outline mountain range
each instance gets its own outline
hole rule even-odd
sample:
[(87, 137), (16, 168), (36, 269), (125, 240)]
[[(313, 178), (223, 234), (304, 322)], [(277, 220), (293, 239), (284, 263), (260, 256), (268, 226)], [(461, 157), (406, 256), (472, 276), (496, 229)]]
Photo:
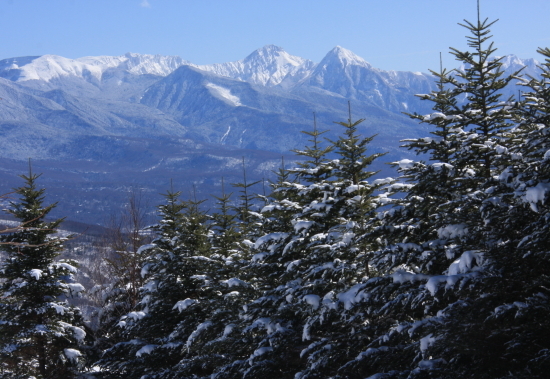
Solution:
[[(332, 122), (346, 120), (350, 100), (353, 119), (365, 118), (360, 130), (364, 135), (377, 135), (370, 147), (373, 152), (388, 151), (386, 163), (411, 154), (398, 147), (401, 139), (427, 135), (428, 129), (402, 113), (429, 113), (431, 106), (414, 95), (435, 90), (435, 77), (428, 73), (388, 71), (375, 68), (352, 52), (336, 46), (318, 63), (289, 54), (280, 47), (268, 45), (235, 62), (206, 65), (196, 65), (179, 57), (128, 53), (120, 56), (103, 56), (72, 59), (51, 55), (12, 58), (0, 60), (0, 193), (6, 193), (22, 182), (17, 176), (27, 171), (27, 159), (32, 158), (33, 170), (44, 172), (43, 182), (53, 200), (60, 201), (59, 214), (80, 222), (101, 223), (106, 214), (118, 208), (130, 188), (140, 188), (156, 203), (160, 200), (158, 194), (173, 186), (186, 192), (193, 188), (203, 198), (219, 190), (222, 176), (230, 183), (242, 180), (242, 160), (250, 180), (270, 177), (272, 171), (281, 164), (281, 155), (288, 162), (296, 159), (289, 151), (307, 145), (307, 136), (299, 132), (312, 129), (314, 112), (319, 130), (330, 130), (325, 135), (330, 139), (336, 139), (342, 128)], [(524, 66), (527, 74), (536, 75), (538, 62), (507, 55), (503, 60), (505, 70), (511, 72)], [(384, 174), (391, 174), (382, 161), (377, 167)]]

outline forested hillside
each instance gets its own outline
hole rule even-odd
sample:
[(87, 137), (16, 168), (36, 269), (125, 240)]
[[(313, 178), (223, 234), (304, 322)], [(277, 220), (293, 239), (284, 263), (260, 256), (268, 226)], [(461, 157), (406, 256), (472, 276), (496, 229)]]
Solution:
[[(403, 145), (419, 158), (393, 162), (400, 176), (375, 180), (373, 166), (385, 154), (371, 148), (376, 135), (359, 133), (363, 119), (357, 117), (350, 101), (347, 119), (336, 122), (332, 130), (340, 136), (328, 140), (314, 119), (312, 129), (302, 131), (308, 144), (294, 151), (302, 163), (290, 166), (282, 159), (274, 181), (266, 188), (247, 178), (245, 169), (241, 183), (224, 183), (214, 209), (205, 210), (199, 197), (184, 197), (177, 188), (168, 188), (157, 210), (158, 221), (153, 227), (145, 227), (138, 199), (133, 197), (125, 215), (113, 228), (108, 243), (94, 248), (98, 259), (76, 270), (75, 263), (58, 259), (66, 238), (54, 235), (62, 220), (47, 223), (44, 218), (53, 207), (44, 205), (44, 191), (36, 188), (38, 177), (30, 171), (11, 205), (11, 213), (22, 223), (2, 233), (0, 248), (4, 253), (0, 274), (0, 378), (259, 378), (263, 379), (370, 378), (547, 378), (550, 371), (550, 69), (550, 48), (540, 48), (542, 76), (531, 77), (519, 71), (504, 73), (502, 59), (496, 58), (489, 28), (494, 24), (486, 19), (461, 24), (467, 31), (468, 51), (450, 50), (462, 68), (431, 72), (437, 79), (434, 91), (416, 95), (432, 109), (431, 113), (407, 115), (431, 130), (425, 137), (405, 139)], [(86, 291), (76, 281), (86, 279)]]

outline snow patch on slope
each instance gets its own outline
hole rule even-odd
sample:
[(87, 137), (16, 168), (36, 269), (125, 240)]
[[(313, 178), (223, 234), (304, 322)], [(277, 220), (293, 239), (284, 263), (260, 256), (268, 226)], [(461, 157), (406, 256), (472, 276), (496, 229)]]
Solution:
[(230, 90), (226, 88), (216, 85), (212, 83), (209, 83), (205, 86), (210, 89), (212, 94), (216, 95), (228, 101), (231, 105), (236, 106), (242, 106), (241, 101), (240, 103), (240, 98), (234, 95), (232, 95)]

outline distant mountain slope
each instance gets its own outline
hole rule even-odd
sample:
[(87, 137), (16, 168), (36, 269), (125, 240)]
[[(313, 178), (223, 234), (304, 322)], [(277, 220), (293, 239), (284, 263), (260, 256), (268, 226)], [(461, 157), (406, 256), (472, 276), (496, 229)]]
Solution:
[[(365, 135), (378, 134), (370, 147), (374, 151), (388, 151), (385, 161), (396, 160), (412, 154), (399, 148), (399, 140), (428, 134), (425, 126), (409, 119), (403, 112), (428, 113), (432, 104), (418, 100), (415, 94), (428, 93), (435, 88), (433, 76), (422, 73), (387, 71), (375, 68), (352, 52), (336, 46), (318, 64), (289, 54), (279, 47), (268, 45), (235, 62), (206, 65), (196, 65), (179, 57), (127, 53), (120, 56), (87, 57), (72, 59), (51, 55), (5, 59), (0, 61), (0, 161), (0, 193), (6, 193), (15, 185), (27, 159), (32, 158), (37, 168), (43, 170), (56, 199), (62, 200), (61, 210), (71, 218), (90, 218), (99, 223), (98, 211), (120, 207), (122, 193), (130, 187), (137, 186), (154, 195), (164, 191), (170, 178), (176, 179), (181, 187), (196, 185), (200, 193), (206, 194), (218, 190), (221, 175), (238, 180), (241, 170), (240, 163), (245, 155), (251, 178), (269, 177), (280, 156), (307, 144), (307, 138), (299, 131), (312, 129), (313, 112), (317, 115), (318, 128), (331, 131), (324, 135), (334, 140), (342, 130), (332, 122), (347, 119), (347, 101), (351, 101), (353, 118), (367, 118), (359, 130)], [(524, 73), (536, 76), (538, 62), (509, 56), (503, 58), (504, 68), (511, 72), (525, 66)], [(377, 168), (382, 170), (381, 175), (392, 175), (391, 169), (379, 161)]]

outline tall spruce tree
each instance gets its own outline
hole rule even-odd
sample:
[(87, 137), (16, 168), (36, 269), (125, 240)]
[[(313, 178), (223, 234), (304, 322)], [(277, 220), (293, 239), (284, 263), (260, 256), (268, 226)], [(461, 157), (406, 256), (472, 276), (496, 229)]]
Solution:
[(244, 335), (253, 345), (248, 359), (234, 364), (232, 368), (244, 373), (244, 377), (267, 377), (290, 378), (306, 374), (312, 377), (319, 374), (330, 375), (332, 360), (326, 356), (322, 360), (313, 350), (303, 351), (313, 343), (322, 349), (328, 347), (338, 328), (331, 328), (323, 320), (329, 321), (326, 314), (321, 314), (319, 310), (322, 298), (349, 287), (358, 273), (357, 267), (349, 262), (359, 253), (357, 247), (349, 242), (354, 238), (352, 230), (358, 225), (352, 221), (372, 217), (373, 207), (368, 207), (365, 199), (370, 196), (372, 189), (364, 180), (374, 173), (364, 170), (379, 154), (367, 157), (365, 151), (370, 138), (360, 138), (357, 134), (357, 126), (361, 122), (350, 121), (340, 124), (346, 127), (345, 138), (340, 139), (336, 147), (343, 160), (328, 160), (325, 155), (335, 147), (321, 148), (317, 139), (320, 133), (314, 128), (310, 145), (298, 153), (311, 159), (292, 171), (301, 182), (285, 182), (276, 188), (274, 194), (277, 198), (261, 210), (265, 220), (285, 214), (289, 221), (280, 225), (279, 229), (270, 228), (268, 232), (256, 240), (250, 270), (259, 274), (255, 283), (261, 295), (245, 308), (242, 316), (245, 321), (241, 327)]
[[(550, 366), (549, 343), (550, 328), (544, 320), (550, 309), (549, 295), (547, 290), (550, 280), (548, 273), (550, 269), (548, 231), (549, 208), (547, 191), (550, 180), (547, 152), (550, 148), (549, 130), (550, 124), (550, 49), (538, 49), (547, 59), (541, 67), (542, 73), (541, 78), (525, 78), (522, 83), (526, 88), (525, 98), (517, 112), (519, 125), (510, 135), (512, 140), (507, 149), (500, 148), (498, 158), (502, 167), (496, 183), (485, 191), (489, 194), (480, 209), (484, 224), (483, 235), (487, 242), (483, 258), (487, 261), (484, 275), (480, 277), (477, 284), (484, 295), (482, 299), (471, 296), (461, 309), (448, 314), (449, 318), (456, 323), (461, 322), (461, 326), (452, 341), (459, 341), (463, 346), (465, 340), (474, 333), (463, 326), (477, 321), (476, 337), (483, 339), (470, 345), (468, 353), (461, 352), (462, 361), (451, 361), (451, 370), (467, 373), (464, 363), (475, 367), (487, 377), (545, 377)], [(449, 343), (448, 338), (441, 343)], [(495, 368), (494, 362), (499, 362)]]
[(167, 378), (198, 377), (208, 377), (241, 357), (240, 352), (245, 345), (241, 337), (237, 326), (240, 322), (239, 315), (242, 306), (253, 298), (253, 288), (245, 281), (247, 274), (240, 271), (246, 264), (246, 255), (241, 249), (242, 236), (238, 229), (237, 214), (233, 213), (229, 203), (231, 195), (222, 191), (222, 196), (217, 197), (217, 206), (209, 225), (211, 232), (209, 236), (211, 249), (209, 255), (195, 257), (200, 274), (195, 276), (198, 286), (197, 290), (193, 295), (181, 300), (176, 304), (183, 318), (190, 318), (188, 313), (201, 315), (191, 329), (185, 330), (186, 323), (182, 321), (172, 334), (186, 337), (186, 351), (181, 360), (173, 368)]
[(292, 377), (298, 369), (301, 332), (300, 321), (285, 310), (288, 304), (289, 294), (285, 292), (287, 266), (299, 255), (303, 240), (294, 233), (295, 216), (309, 200), (302, 191), (306, 186), (291, 177), (300, 178), (306, 182), (317, 182), (317, 169), (320, 162), (326, 162), (325, 153), (330, 150), (320, 148), (319, 133), (315, 127), (311, 135), (311, 145), (295, 153), (309, 158), (298, 169), (286, 170), (283, 162), (281, 168), (276, 172), (277, 180), (271, 184), (272, 191), (260, 213), (254, 215), (257, 219), (257, 236), (250, 247), (248, 266), (243, 269), (240, 277), (246, 280), (256, 291), (255, 297), (245, 305), (240, 313), (240, 321), (235, 325), (233, 330), (241, 335), (241, 344), (235, 353), (233, 362), (218, 370), (215, 377), (220, 378), (246, 377), (251, 378), (268, 377), (281, 378)]
[(104, 370), (104, 376), (108, 378), (137, 377), (167, 373), (181, 358), (180, 352), (184, 341), (170, 345), (167, 337), (179, 321), (178, 311), (173, 309), (180, 297), (180, 293), (193, 290), (192, 279), (186, 275), (186, 263), (184, 259), (189, 254), (181, 242), (184, 224), (183, 210), (186, 206), (178, 197), (182, 194), (171, 190), (165, 194), (166, 202), (158, 207), (160, 222), (155, 228), (157, 236), (152, 244), (143, 246), (137, 253), (147, 252), (147, 258), (141, 271), (144, 281), (144, 286), (141, 290), (140, 301), (132, 311), (120, 319), (119, 325), (122, 329), (122, 341), (105, 351), (99, 364)]
[(331, 177), (317, 184), (322, 190), (322, 196), (312, 201), (303, 211), (298, 220), (309, 219), (321, 226), (299, 231), (304, 235), (311, 235), (309, 245), (299, 261), (294, 263), (288, 272), (295, 279), (303, 278), (300, 289), (294, 292), (295, 300), (291, 305), (294, 312), (300, 315), (302, 322), (302, 340), (308, 344), (300, 354), (306, 362), (301, 372), (297, 373), (297, 377), (304, 378), (331, 377), (337, 373), (337, 368), (349, 358), (350, 346), (356, 338), (349, 318), (354, 316), (347, 314), (347, 301), (344, 294), (353, 290), (369, 276), (372, 242), (368, 236), (376, 215), (376, 205), (374, 193), (377, 187), (367, 180), (377, 172), (369, 171), (370, 166), (374, 160), (384, 155), (384, 153), (367, 154), (367, 146), (376, 136), (363, 137), (359, 134), (358, 127), (365, 119), (352, 120), (351, 107), (349, 103), (349, 117), (347, 122), (336, 122), (345, 129), (338, 141), (332, 141), (332, 148), (337, 156), (324, 164), (324, 171), (330, 172)]
[(79, 348), (86, 334), (83, 329), (80, 311), (68, 303), (68, 298), (74, 293), (83, 290), (82, 286), (72, 280), (76, 271), (75, 262), (56, 259), (63, 248), (64, 239), (55, 235), (62, 220), (46, 221), (45, 219), (56, 204), (43, 206), (45, 189), (39, 189), (36, 182), (40, 175), (34, 174), (29, 169), (29, 174), (20, 176), (25, 180), (25, 185), (16, 189), (15, 193), (20, 196), (20, 200), (11, 202), (11, 208), (8, 212), (22, 223), (18, 231), (1, 237), (0, 249), (8, 255), (0, 267), (0, 377), (11, 378), (70, 378), (76, 376), (82, 363), (83, 355)]
[[(485, 377), (498, 377), (499, 368), (490, 366), (491, 359), (500, 356), (483, 323), (495, 305), (490, 300), (500, 296), (496, 288), (487, 284), (498, 280), (494, 272), (495, 262), (488, 259), (499, 243), (489, 225), (493, 221), (486, 211), (489, 204), (499, 202), (493, 192), (503, 168), (502, 153), (511, 142), (508, 135), (512, 124), (514, 99), (501, 99), (501, 90), (511, 82), (514, 76), (503, 76), (500, 60), (491, 57), (495, 50), (492, 43), (488, 44), (491, 22), (479, 20), (475, 23), (462, 24), (471, 34), (467, 40), (473, 52), (450, 51), (463, 65), (461, 69), (450, 73), (443, 70), (438, 74), (439, 82), (438, 91), (421, 97), (434, 103), (434, 113), (426, 116), (411, 115), (435, 126), (434, 137), (406, 141), (406, 145), (419, 153), (428, 153), (431, 162), (396, 161), (405, 183), (389, 183), (390, 192), (400, 187), (406, 190), (405, 199), (395, 201), (395, 207), (381, 213), (382, 226), (378, 229), (381, 247), (372, 261), (381, 277), (368, 280), (353, 293), (351, 312), (360, 313), (369, 318), (369, 324), (355, 323), (355, 331), (366, 341), (355, 357), (339, 369), (342, 376), (357, 377), (385, 373), (382, 377)], [(478, 367), (472, 375), (469, 365)]]
[(261, 182), (261, 180), (252, 182), (248, 182), (246, 173), (245, 158), (242, 158), (243, 180), (241, 183), (234, 183), (231, 185), (239, 189), (239, 204), (233, 208), (239, 221), (240, 229), (241, 234), (247, 239), (252, 238), (256, 235), (257, 228), (254, 217), (252, 217), (251, 212), (253, 211), (254, 205), (255, 194), (251, 192), (252, 187)]

